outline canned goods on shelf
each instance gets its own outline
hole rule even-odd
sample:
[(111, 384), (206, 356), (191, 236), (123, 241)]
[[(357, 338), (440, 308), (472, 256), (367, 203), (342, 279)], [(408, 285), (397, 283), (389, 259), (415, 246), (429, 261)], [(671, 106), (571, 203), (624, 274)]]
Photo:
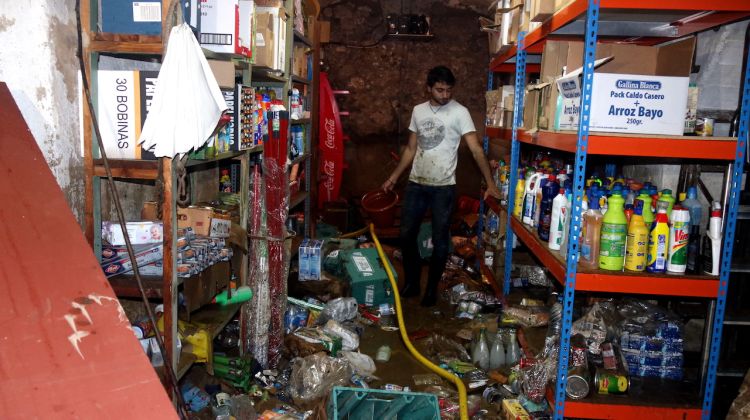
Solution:
[(594, 379), (594, 386), (599, 394), (619, 395), (626, 394), (630, 386), (630, 380), (627, 375), (612, 371), (607, 371), (599, 368), (596, 372)]

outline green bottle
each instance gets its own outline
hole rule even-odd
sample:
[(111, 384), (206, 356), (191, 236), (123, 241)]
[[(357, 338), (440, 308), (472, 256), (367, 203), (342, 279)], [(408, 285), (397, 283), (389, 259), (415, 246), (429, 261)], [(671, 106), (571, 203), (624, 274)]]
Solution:
[(658, 201), (659, 202), (667, 202), (667, 215), (670, 221), (673, 219), (671, 215), (673, 207), (675, 203), (675, 197), (672, 196), (672, 189), (664, 189)]
[(599, 257), (599, 268), (606, 270), (619, 271), (623, 269), (625, 253), (625, 246), (627, 235), (627, 219), (624, 212), (624, 200), (620, 194), (614, 194), (608, 198), (608, 209), (602, 222)]
[(228, 289), (220, 293), (214, 298), (212, 302), (224, 306), (237, 303), (241, 303), (252, 299), (253, 293), (249, 286), (242, 286), (232, 290), (231, 298), (228, 297)]
[(643, 206), (642, 215), (645, 226), (650, 230), (655, 217), (653, 212), (651, 208), (652, 199), (648, 192), (641, 192), (636, 199), (643, 201)]

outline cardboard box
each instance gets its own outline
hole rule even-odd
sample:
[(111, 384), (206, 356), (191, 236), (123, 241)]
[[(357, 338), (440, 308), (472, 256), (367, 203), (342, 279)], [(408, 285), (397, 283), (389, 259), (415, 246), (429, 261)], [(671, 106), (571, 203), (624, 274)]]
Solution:
[(230, 61), (212, 60), (207, 60), (207, 61), (220, 88), (227, 88), (232, 89), (235, 85), (235, 68), (234, 63)]
[(323, 259), (322, 254), (322, 249), (324, 241), (320, 240), (306, 239), (301, 242), (298, 253), (299, 263), (299, 281), (321, 280), (322, 264)]
[(264, 11), (258, 6), (255, 16), (256, 29), (255, 38), (255, 52), (253, 55), (255, 65), (273, 68), (274, 64), (274, 53), (275, 49), (274, 30), (274, 26), (277, 22), (273, 14)]
[(530, 15), (530, 20), (533, 22), (543, 22), (550, 18), (555, 12), (565, 4), (565, 0), (535, 0), (531, 2)]
[(145, 150), (137, 143), (152, 100), (158, 75), (157, 71), (138, 71), (102, 70), (97, 73), (97, 113), (102, 139), (107, 157), (111, 159), (145, 159), (152, 160), (156, 159), (152, 153)]
[(502, 403), (502, 410), (505, 416), (505, 420), (530, 420), (531, 418), (528, 413), (523, 407), (517, 399), (505, 399)]
[[(597, 49), (597, 59), (601, 59), (595, 73), (590, 128), (595, 131), (652, 134), (682, 135), (683, 131), (690, 71), (696, 38), (690, 38), (660, 47), (650, 47), (620, 44), (600, 44)], [(577, 130), (580, 107), (580, 97), (581, 85), (580, 78), (583, 50), (583, 42), (566, 42), (565, 45), (557, 45), (556, 52), (560, 57), (543, 58), (542, 72), (544, 76), (546, 64), (561, 63), (563, 54), (568, 71), (566, 77), (557, 79), (557, 96), (552, 89), (546, 106), (545, 115), (550, 115), (548, 126), (553, 128), (556, 115), (551, 110), (556, 108), (558, 92), (563, 91), (559, 129), (564, 130)], [(545, 47), (545, 54), (555, 49), (548, 50), (557, 41), (549, 41)]]
[[(286, 14), (283, 8), (275, 7), (257, 6), (256, 11), (257, 20), (256, 41), (259, 56), (256, 59), (256, 65), (260, 65), (284, 72), (285, 57), (286, 51)], [(260, 57), (261, 53), (264, 57)]]
[[(163, 239), (163, 229), (162, 222), (158, 221), (139, 221), (135, 222), (126, 222), (126, 229), (132, 245), (155, 244), (162, 243)], [(111, 245), (118, 246), (125, 245), (124, 235), (118, 222), (108, 221), (102, 221), (102, 228), (101, 237)]]
[(295, 44), (293, 50), (292, 73), (297, 76), (306, 79), (308, 78), (308, 61), (307, 48), (301, 45)]
[[(127, 273), (133, 271), (133, 266), (129, 256), (126, 254), (119, 258), (105, 262), (102, 262), (101, 266), (107, 278), (117, 275)], [(138, 267), (144, 266), (148, 264), (163, 260), (163, 246), (161, 243), (150, 248), (135, 253), (135, 256)]]
[(178, 208), (177, 219), (178, 228), (191, 227), (196, 235), (200, 235), (218, 238), (226, 238), (230, 236), (231, 228), (231, 222), (229, 214), (223, 213), (211, 207), (205, 207), (192, 206), (185, 208)]
[(217, 53), (239, 54), (248, 57), (252, 57), (252, 25), (254, 5), (253, 0), (201, 0), (200, 7), (201, 13), (199, 42), (202, 47)]
[(155, 35), (161, 35), (162, 11), (162, 5), (160, 1), (118, 0), (99, 0), (99, 14), (98, 18), (102, 32), (124, 34)]
[(527, 85), (524, 99), (523, 120), (523, 127), (528, 130), (539, 128), (539, 123), (541, 112), (540, 112), (545, 106), (548, 99), (548, 89), (551, 83), (539, 83)]
[[(394, 297), (388, 277), (383, 264), (380, 259), (376, 249), (372, 248), (366, 248), (342, 252), (340, 257), (343, 262), (345, 274), (346, 278), (350, 281), (352, 292), (352, 296), (356, 298), (357, 302), (368, 306), (376, 306), (385, 303), (392, 303)], [(395, 276), (395, 271), (388, 260), (391, 270)]]

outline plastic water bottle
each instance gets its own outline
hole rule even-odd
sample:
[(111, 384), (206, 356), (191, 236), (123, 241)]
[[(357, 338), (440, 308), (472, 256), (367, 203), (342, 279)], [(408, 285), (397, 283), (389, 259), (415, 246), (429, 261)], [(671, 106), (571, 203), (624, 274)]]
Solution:
[(505, 349), (503, 343), (502, 331), (499, 328), (491, 349), (490, 354), (489, 365), (490, 369), (497, 369), (505, 365)]
[(481, 328), (480, 333), (472, 354), (472, 360), (474, 364), (483, 370), (488, 370), (490, 362), (490, 350), (487, 341), (485, 328)]
[(516, 365), (520, 359), (520, 349), (517, 341), (515, 329), (509, 329), (509, 342), (508, 346), (506, 350), (506, 356), (505, 361), (507, 365), (512, 366)]

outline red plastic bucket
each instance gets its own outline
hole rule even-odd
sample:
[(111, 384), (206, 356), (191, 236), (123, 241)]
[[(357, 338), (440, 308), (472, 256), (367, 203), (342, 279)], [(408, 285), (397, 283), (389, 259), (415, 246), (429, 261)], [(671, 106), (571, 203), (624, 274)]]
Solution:
[(391, 190), (387, 192), (379, 189), (367, 193), (363, 196), (361, 202), (363, 208), (368, 215), (375, 226), (381, 228), (390, 227), (394, 226), (396, 207), (399, 198), (397, 193)]

